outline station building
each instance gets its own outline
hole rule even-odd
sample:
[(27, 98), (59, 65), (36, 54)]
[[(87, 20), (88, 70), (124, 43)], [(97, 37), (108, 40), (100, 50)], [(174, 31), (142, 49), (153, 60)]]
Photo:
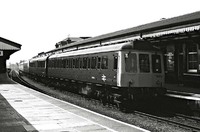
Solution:
[(19, 51), (21, 49), (21, 45), (11, 41), (4, 38), (1, 38), (0, 36), (0, 73), (5, 73), (6, 71), (6, 59), (7, 61), (10, 57), (10, 55), (17, 51)]

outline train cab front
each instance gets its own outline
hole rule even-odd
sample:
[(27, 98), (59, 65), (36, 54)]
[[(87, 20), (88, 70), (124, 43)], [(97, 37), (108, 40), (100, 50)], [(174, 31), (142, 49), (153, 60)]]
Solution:
[(119, 70), (118, 82), (118, 86), (122, 87), (127, 90), (129, 95), (131, 99), (137, 98), (142, 98), (156, 96), (165, 94), (166, 90), (164, 87), (164, 74), (163, 61), (162, 54), (157, 52), (149, 51), (126, 51), (121, 53), (121, 66)]

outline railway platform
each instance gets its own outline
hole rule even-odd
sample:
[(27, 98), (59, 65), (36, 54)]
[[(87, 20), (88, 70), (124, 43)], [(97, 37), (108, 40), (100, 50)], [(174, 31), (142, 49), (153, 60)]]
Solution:
[(65, 131), (70, 132), (89, 132), (93, 131), (98, 132), (115, 132), (119, 131), (128, 132), (145, 132), (149, 131), (129, 124), (124, 123), (108, 117), (98, 114), (63, 101), (54, 98), (21, 85), (14, 82), (8, 78), (6, 74), (0, 74), (0, 132), (13, 132), (11, 131), (20, 132), (27, 132), (25, 131), (32, 132), (34, 131), (51, 132)]
[(165, 84), (165, 86), (168, 92), (180, 93), (181, 95), (181, 93), (184, 94), (199, 94), (200, 96), (200, 86), (198, 89), (197, 87), (185, 86), (182, 84)]

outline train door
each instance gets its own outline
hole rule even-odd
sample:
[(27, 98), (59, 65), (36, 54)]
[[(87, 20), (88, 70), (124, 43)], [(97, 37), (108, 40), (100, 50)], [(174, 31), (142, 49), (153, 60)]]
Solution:
[(175, 63), (176, 55), (175, 50), (175, 46), (173, 45), (167, 45), (166, 48), (165, 55), (164, 53), (165, 65), (165, 75), (166, 83), (175, 83), (177, 79), (177, 73)]
[(183, 75), (184, 69), (183, 63), (184, 64), (183, 56), (183, 52), (182, 45), (178, 43), (174, 44), (171, 44), (170, 46), (170, 44), (166, 46), (165, 59), (165, 71), (166, 83), (179, 83), (179, 79), (180, 81)]

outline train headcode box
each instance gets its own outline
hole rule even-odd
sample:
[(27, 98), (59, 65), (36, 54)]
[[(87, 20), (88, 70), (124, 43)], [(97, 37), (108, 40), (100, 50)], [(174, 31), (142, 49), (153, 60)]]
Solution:
[(0, 50), (0, 56), (3, 56), (3, 51)]

